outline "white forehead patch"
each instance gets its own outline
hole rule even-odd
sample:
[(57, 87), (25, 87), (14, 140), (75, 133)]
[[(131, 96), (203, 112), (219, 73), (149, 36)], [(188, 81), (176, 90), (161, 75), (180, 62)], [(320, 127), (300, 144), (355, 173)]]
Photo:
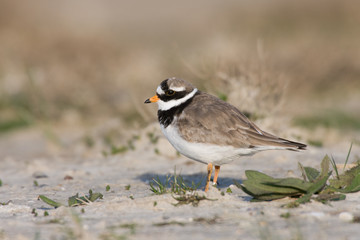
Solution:
[(178, 99), (171, 100), (166, 102), (162, 101), (161, 99), (157, 101), (159, 111), (160, 110), (165, 111), (177, 106), (178, 106), (185, 102), (194, 96), (198, 90), (195, 88), (194, 90), (182, 98)]
[(161, 88), (161, 86), (157, 86), (159, 87), (157, 88), (156, 93), (160, 95), (164, 94), (164, 92)]
[(176, 92), (178, 92), (185, 91), (185, 87), (181, 86), (183, 87), (171, 87), (170, 89)]

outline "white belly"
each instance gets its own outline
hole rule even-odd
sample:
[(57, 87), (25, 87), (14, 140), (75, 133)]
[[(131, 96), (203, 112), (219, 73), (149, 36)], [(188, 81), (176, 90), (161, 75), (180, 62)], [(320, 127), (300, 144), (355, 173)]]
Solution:
[(215, 165), (220, 165), (228, 163), (242, 156), (252, 155), (259, 151), (256, 149), (251, 149), (249, 148), (245, 149), (239, 148), (235, 148), (232, 146), (220, 146), (212, 144), (198, 143), (193, 143), (185, 141), (180, 135), (177, 129), (173, 125), (169, 125), (166, 129), (161, 124), (161, 129), (163, 133), (175, 149), (185, 156), (189, 158), (206, 164), (211, 163)]

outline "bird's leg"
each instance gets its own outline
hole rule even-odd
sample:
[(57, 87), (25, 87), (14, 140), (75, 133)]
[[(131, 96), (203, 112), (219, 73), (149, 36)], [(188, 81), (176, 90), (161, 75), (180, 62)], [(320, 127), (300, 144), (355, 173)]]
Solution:
[(217, 179), (219, 174), (220, 168), (220, 166), (215, 166), (215, 172), (214, 176), (213, 185), (216, 185), (217, 183)]
[(209, 185), (211, 177), (213, 165), (212, 163), (209, 163), (207, 167), (207, 172), (208, 172), (206, 185), (205, 190), (205, 192), (207, 192), (209, 188)]

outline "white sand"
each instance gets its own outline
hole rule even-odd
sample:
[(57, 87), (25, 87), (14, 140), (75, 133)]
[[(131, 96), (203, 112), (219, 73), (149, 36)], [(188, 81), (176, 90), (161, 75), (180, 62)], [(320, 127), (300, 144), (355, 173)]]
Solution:
[[(4, 184), (0, 188), (0, 202), (12, 201), (8, 205), (0, 206), (0, 239), (69, 239), (73, 236), (78, 239), (116, 239), (121, 236), (125, 239), (306, 239), (359, 239), (360, 225), (349, 220), (349, 216), (360, 216), (360, 193), (348, 194), (346, 200), (325, 205), (314, 201), (294, 209), (285, 209), (280, 206), (293, 200), (287, 199), (270, 202), (252, 203), (249, 196), (233, 185), (233, 179), (240, 181), (244, 178), (244, 170), (250, 169), (259, 170), (276, 177), (300, 176), (297, 166), (298, 161), (307, 166), (318, 167), (325, 153), (331, 153), (341, 164), (345, 159), (348, 149), (338, 150), (309, 147), (307, 151), (299, 153), (287, 151), (277, 151), (265, 152), (222, 167), (219, 178), (221, 191), (231, 188), (233, 193), (223, 195), (215, 188), (211, 188), (207, 196), (217, 201), (202, 200), (197, 208), (190, 205), (174, 206), (175, 200), (170, 194), (160, 195), (153, 195), (149, 188), (149, 181), (158, 174), (162, 179), (168, 174), (174, 173), (174, 166), (186, 180), (198, 182), (205, 174), (206, 166), (189, 160), (184, 157), (178, 157), (166, 141), (161, 140), (154, 146), (144, 135), (135, 144), (136, 150), (106, 158), (98, 154), (89, 154), (85, 158), (77, 153), (64, 151), (51, 156), (45, 153), (49, 147), (47, 141), (32, 132), (24, 135), (16, 134), (10, 138), (0, 138), (0, 178)], [(78, 193), (83, 196), (89, 189), (104, 194), (104, 198), (88, 205), (73, 208), (63, 207), (55, 209), (38, 200), (38, 195), (42, 194), (57, 201), (67, 203), (67, 198)], [(352, 156), (360, 155), (359, 146), (353, 146)], [(46, 174), (46, 178), (34, 178), (33, 173), (39, 175)], [(290, 212), (290, 218), (283, 218), (279, 215)], [(63, 180), (66, 175), (73, 177), (73, 180)], [(160, 149), (160, 155), (155, 153), (154, 148)], [(110, 192), (105, 191), (106, 185), (110, 185)], [(35, 207), (38, 217), (31, 213)], [(125, 185), (131, 185), (130, 190), (125, 190)], [(49, 216), (44, 217), (44, 211), (48, 212)], [(40, 186), (34, 186), (34, 179)], [(205, 194), (202, 190), (198, 194)]]

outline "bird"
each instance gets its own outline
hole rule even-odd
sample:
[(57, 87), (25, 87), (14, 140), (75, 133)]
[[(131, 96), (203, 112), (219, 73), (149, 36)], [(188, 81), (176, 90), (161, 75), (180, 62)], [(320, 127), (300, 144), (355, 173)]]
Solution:
[(209, 191), (209, 185), (214, 167), (215, 171), (212, 183), (216, 186), (221, 165), (240, 159), (243, 156), (250, 156), (258, 152), (269, 150), (295, 150), (293, 151), (305, 150), (307, 146), (305, 144), (278, 137), (262, 130), (250, 120), (239, 110), (234, 106), (214, 96), (199, 90), (190, 83), (180, 78), (173, 77), (163, 80), (157, 88), (154, 96), (146, 100), (144, 103), (157, 103), (158, 107), (157, 115), (161, 130), (173, 147), (181, 154), (191, 159), (202, 163), (207, 164), (207, 177), (206, 181), (205, 192)]

